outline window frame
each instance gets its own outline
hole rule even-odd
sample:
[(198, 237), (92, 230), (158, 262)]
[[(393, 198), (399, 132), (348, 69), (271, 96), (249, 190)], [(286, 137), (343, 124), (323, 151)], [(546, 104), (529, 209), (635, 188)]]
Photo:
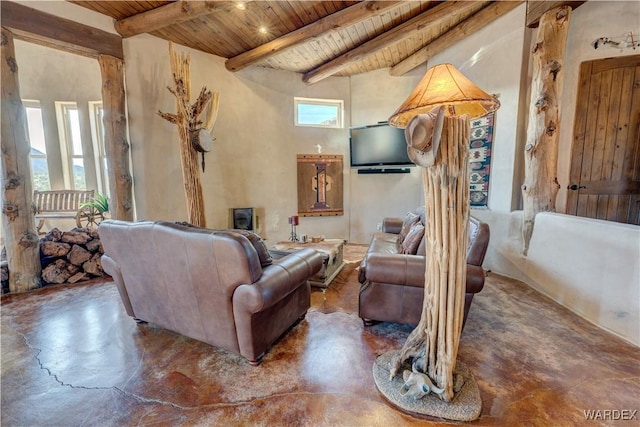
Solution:
[[(52, 181), (48, 165), (48, 156), (46, 144), (46, 133), (44, 142), (45, 144), (45, 150), (44, 154), (32, 154), (31, 136), (28, 130), (29, 144), (30, 148), (29, 152), (29, 156), (31, 171), (32, 186), (35, 191), (35, 174), (33, 170), (33, 159), (36, 158), (43, 159), (47, 165), (47, 172), (48, 188), (43, 190), (51, 190), (51, 183)], [(21, 99), (22, 103), (25, 110), (25, 114), (27, 109), (38, 109), (40, 112), (40, 117), (42, 128), (44, 134), (44, 122), (43, 111), (41, 103), (39, 100), (25, 99)], [(27, 127), (29, 127), (28, 114), (26, 114), (27, 122)]]
[(89, 108), (92, 140), (95, 166), (96, 170), (96, 178), (99, 192), (109, 198), (110, 192), (109, 183), (107, 174), (108, 170), (108, 164), (104, 139), (104, 125), (102, 117), (104, 110), (103, 101), (88, 101)]
[[(80, 119), (80, 110), (76, 101), (55, 101), (56, 116), (58, 124), (58, 129), (60, 144), (61, 156), (63, 160), (63, 181), (67, 189), (77, 189), (75, 183), (75, 179), (73, 171), (73, 159), (81, 159), (83, 163), (85, 186), (85, 190), (87, 183), (86, 168), (84, 154), (84, 147), (80, 155), (74, 153), (69, 117), (69, 110), (74, 109), (78, 112), (78, 116)], [(82, 123), (79, 120), (79, 125), (81, 130)]]
[[(303, 97), (294, 97), (294, 125), (298, 127), (332, 128), (336, 129), (344, 127), (344, 101), (336, 99), (307, 98)], [(329, 125), (305, 123), (300, 123), (299, 118), (299, 104), (308, 105), (313, 105), (332, 106), (337, 108), (337, 125)]]

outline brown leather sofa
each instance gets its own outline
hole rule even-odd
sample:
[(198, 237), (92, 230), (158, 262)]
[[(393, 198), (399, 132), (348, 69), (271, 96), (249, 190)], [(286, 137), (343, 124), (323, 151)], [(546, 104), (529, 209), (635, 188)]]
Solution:
[[(362, 285), (359, 294), (359, 315), (368, 326), (377, 321), (384, 321), (415, 325), (419, 323), (422, 312), (425, 274), (425, 250), (424, 237), (420, 242), (415, 254), (404, 254), (399, 234), (403, 225), (404, 218), (384, 218), (381, 231), (374, 234), (367, 253), (359, 268), (359, 281)], [(488, 225), (471, 217), (469, 225), (469, 243), (467, 251), (467, 272), (464, 314), (465, 323), (474, 295), (482, 290), (484, 285), (485, 275), (482, 265), (488, 245), (490, 234)], [(425, 225), (424, 208), (419, 208), (414, 212), (420, 218), (419, 223)]]
[(98, 230), (105, 253), (101, 259), (104, 270), (111, 275), (118, 289), (127, 313), (138, 321), (149, 322), (178, 333), (244, 356), (253, 365), (259, 364), (265, 351), (281, 336), (303, 317), (310, 306), (310, 287), (308, 279), (321, 269), (323, 260), (321, 255), (312, 249), (303, 249), (274, 261), (259, 236), (249, 232), (238, 230), (215, 231), (166, 222), (131, 222), (108, 220), (101, 223)]

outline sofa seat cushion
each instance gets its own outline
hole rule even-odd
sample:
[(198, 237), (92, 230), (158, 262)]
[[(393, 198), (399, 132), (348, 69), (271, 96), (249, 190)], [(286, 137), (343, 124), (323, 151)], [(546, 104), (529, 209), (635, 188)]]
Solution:
[(401, 242), (398, 241), (398, 235), (396, 234), (381, 232), (376, 232), (373, 237), (369, 248), (368, 252), (378, 253), (395, 254), (401, 253)]

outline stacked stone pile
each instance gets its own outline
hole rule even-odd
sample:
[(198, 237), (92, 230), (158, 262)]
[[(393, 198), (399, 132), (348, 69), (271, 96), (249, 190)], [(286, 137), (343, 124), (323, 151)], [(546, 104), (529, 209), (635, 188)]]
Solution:
[(101, 265), (100, 258), (103, 253), (103, 249), (97, 231), (92, 229), (82, 228), (75, 228), (70, 231), (63, 232), (55, 227), (41, 239), (40, 245), (43, 282), (49, 284), (74, 283), (105, 275)]

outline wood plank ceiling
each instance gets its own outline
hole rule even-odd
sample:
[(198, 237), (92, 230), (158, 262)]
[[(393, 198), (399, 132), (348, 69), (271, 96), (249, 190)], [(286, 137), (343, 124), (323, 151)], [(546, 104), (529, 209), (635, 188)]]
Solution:
[(225, 66), (233, 72), (249, 66), (261, 66), (301, 73), (306, 83), (313, 83), (332, 75), (347, 76), (383, 68), (390, 68), (390, 73), (396, 75), (403, 74), (425, 62), (432, 56), (475, 32), (518, 5), (521, 1), (310, 1), (95, 1), (71, 0), (71, 2), (112, 17), (117, 31), (125, 38), (147, 32), (160, 38), (228, 59)]

